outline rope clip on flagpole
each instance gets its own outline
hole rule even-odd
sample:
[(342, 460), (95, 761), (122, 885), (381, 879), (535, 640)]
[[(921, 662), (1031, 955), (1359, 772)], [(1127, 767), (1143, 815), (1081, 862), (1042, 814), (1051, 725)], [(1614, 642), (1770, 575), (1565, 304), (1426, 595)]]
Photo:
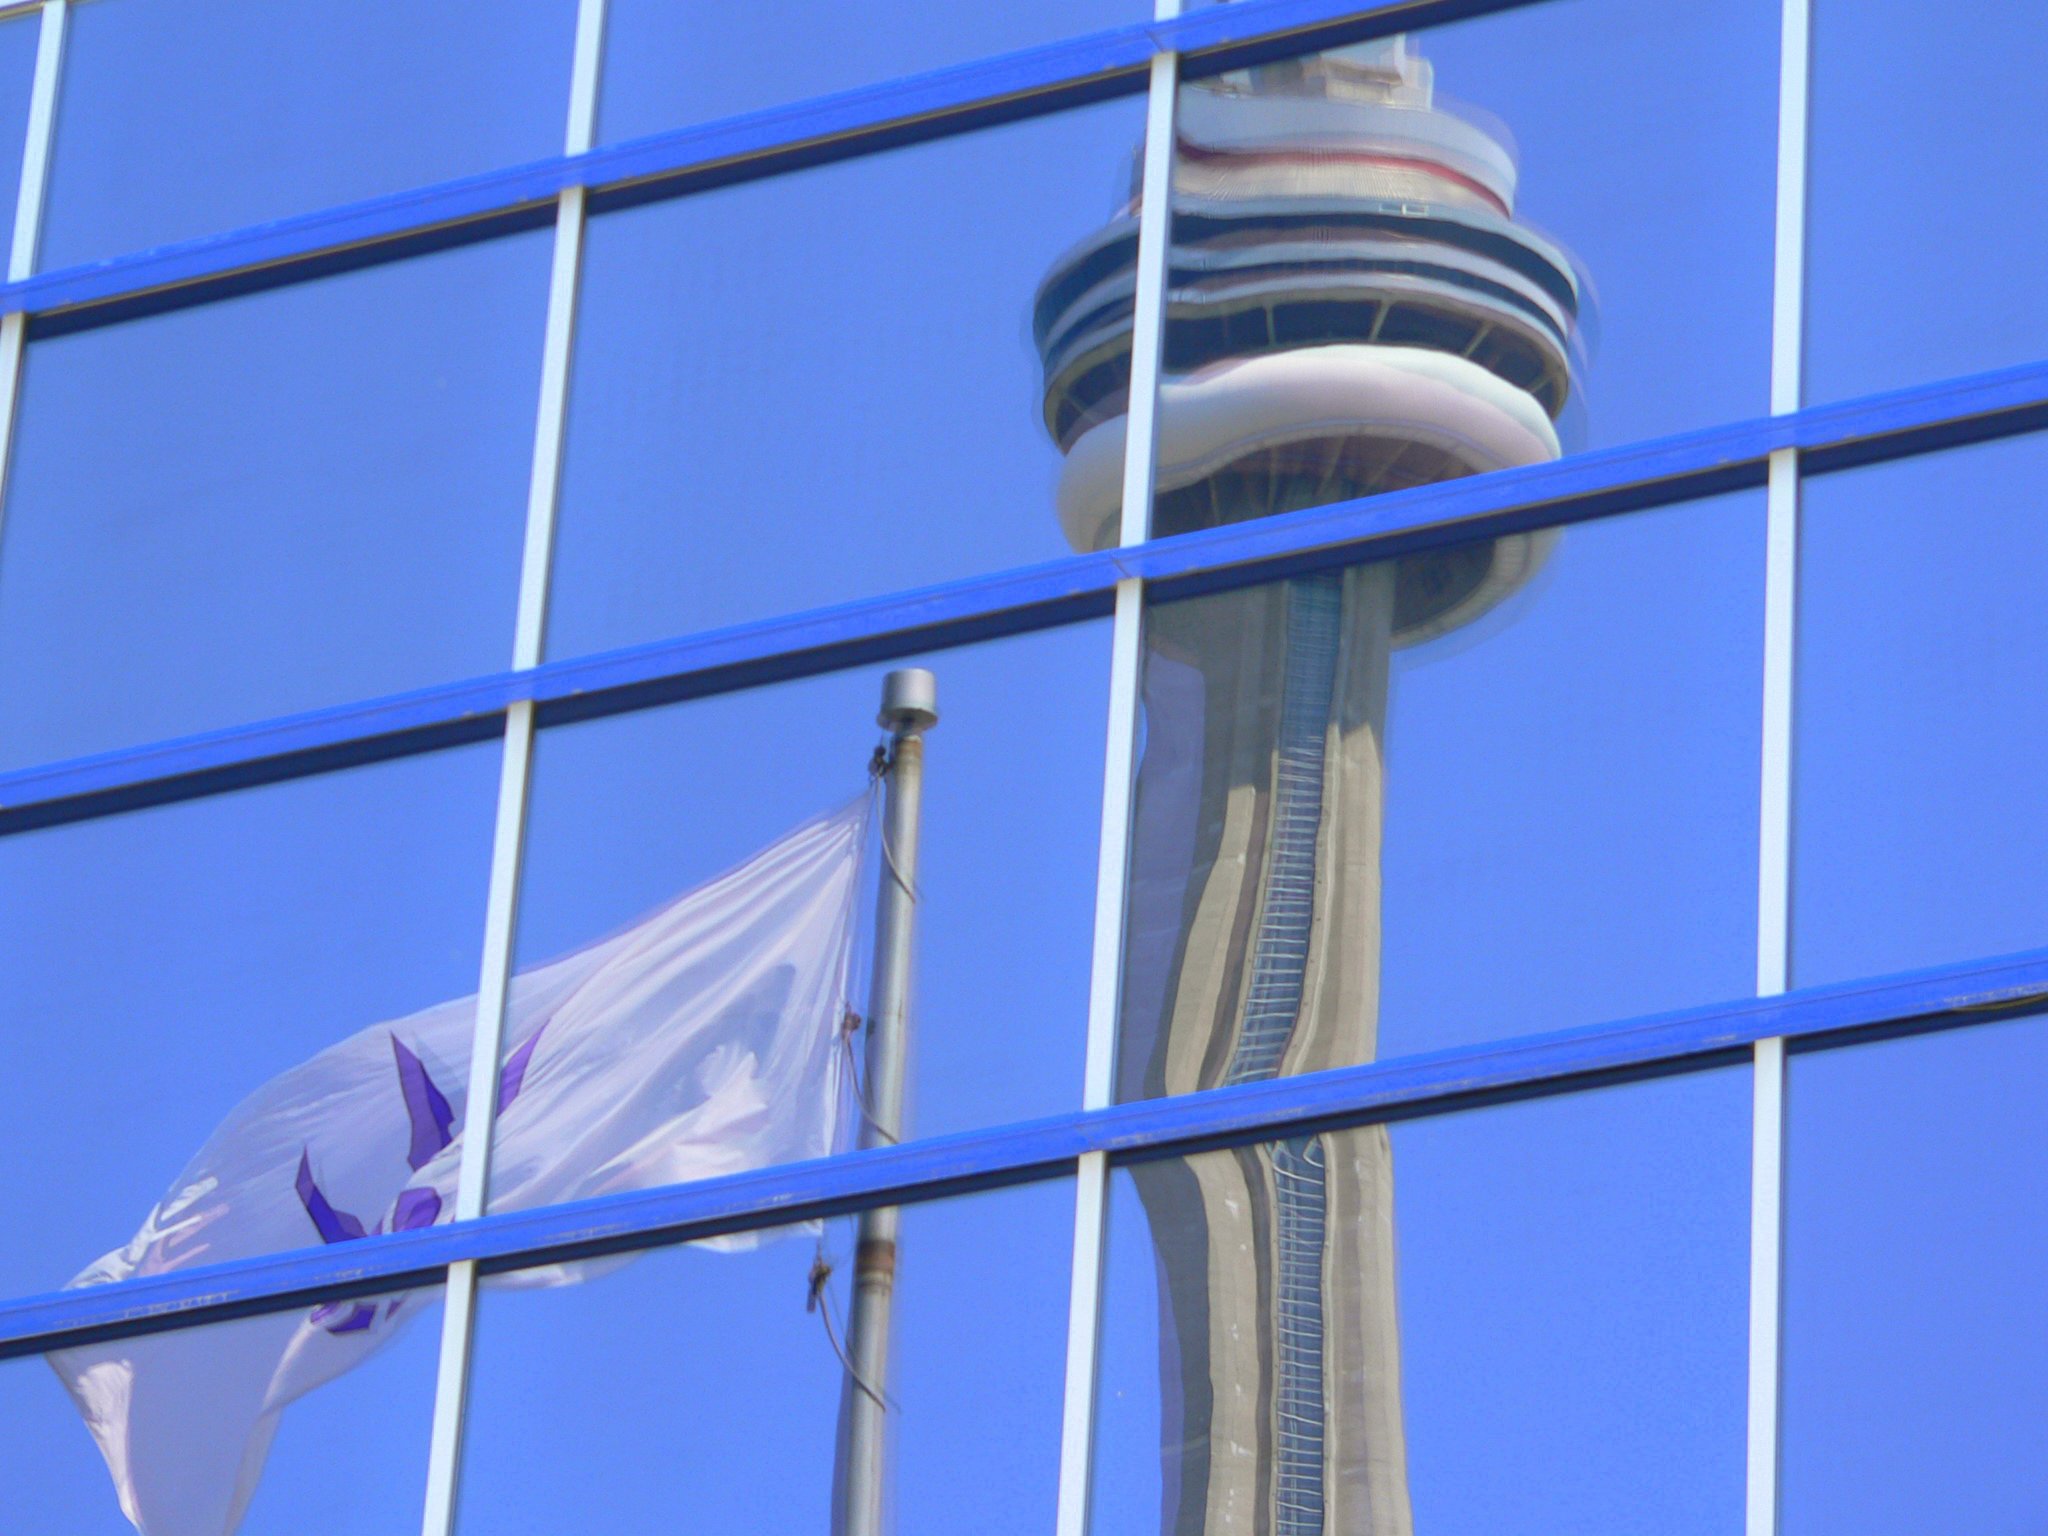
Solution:
[[(908, 1002), (916, 907), (923, 768), (923, 734), (937, 723), (936, 680), (930, 671), (915, 668), (890, 671), (884, 681), (878, 723), (890, 733), (883, 783), (886, 793), (881, 839), (883, 862), (876, 902), (874, 957), (867, 1022), (863, 1147), (890, 1145), (901, 1139), (908, 1038)], [(848, 1371), (841, 1401), (835, 1536), (883, 1536), (886, 1521), (888, 1372), (891, 1314), (898, 1249), (899, 1210), (892, 1207), (864, 1211), (859, 1220), (847, 1338)]]

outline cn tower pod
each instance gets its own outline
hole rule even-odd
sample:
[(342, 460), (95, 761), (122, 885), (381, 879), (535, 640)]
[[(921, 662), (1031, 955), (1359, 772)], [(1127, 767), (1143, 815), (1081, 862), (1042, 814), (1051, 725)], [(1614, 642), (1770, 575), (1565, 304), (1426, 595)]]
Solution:
[[(1179, 97), (1153, 533), (1170, 534), (1557, 457), (1555, 421), (1571, 390), (1570, 344), (1581, 296), (1569, 258), (1514, 219), (1515, 162), (1495, 135), (1434, 105), (1431, 66), (1401, 36), (1188, 84)], [(1043, 361), (1045, 424), (1067, 457), (1057, 495), (1062, 526), (1074, 547), (1093, 550), (1116, 542), (1128, 395), (1138, 214), (1135, 204), (1057, 263), (1037, 293), (1033, 328)], [(1413, 644), (1473, 619), (1521, 585), (1541, 562), (1551, 539), (1533, 534), (1403, 558), (1395, 592), (1395, 643)]]

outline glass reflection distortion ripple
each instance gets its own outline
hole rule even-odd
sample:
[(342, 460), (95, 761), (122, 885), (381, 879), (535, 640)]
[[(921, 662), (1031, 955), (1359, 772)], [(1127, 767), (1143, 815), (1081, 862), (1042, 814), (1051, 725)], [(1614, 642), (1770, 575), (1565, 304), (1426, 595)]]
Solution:
[[(1191, 83), (1179, 96), (1152, 534), (1179, 533), (1558, 457), (1555, 421), (1569, 394), (1580, 288), (1569, 259), (1514, 219), (1514, 160), (1492, 134), (1435, 104), (1431, 66), (1400, 36)], [(1147, 609), (1144, 670), (1145, 751), (1138, 777), (1118, 1073), (1121, 1098), (1179, 1093), (1372, 1060), (1377, 1043), (1385, 735), (1391, 649), (1435, 639), (1489, 611), (1530, 578), (1555, 539), (1550, 531), (1481, 541)], [(1412, 1530), (1401, 1399), (1390, 1140), (1380, 1127), (1341, 1138), (1307, 1136), (1216, 1158), (1135, 1166), (1161, 1287), (1164, 1528), (1172, 1533), (1403, 1536)], [(1060, 261), (1042, 284), (1034, 310), (1047, 427), (1065, 455), (1057, 502), (1066, 536), (1081, 550), (1118, 541), (1139, 211), (1135, 203)]]

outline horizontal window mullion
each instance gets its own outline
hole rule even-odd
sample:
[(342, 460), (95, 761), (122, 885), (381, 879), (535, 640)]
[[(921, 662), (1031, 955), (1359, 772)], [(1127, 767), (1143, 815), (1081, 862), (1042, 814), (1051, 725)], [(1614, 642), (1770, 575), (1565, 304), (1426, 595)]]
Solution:
[(581, 186), (592, 196), (592, 209), (684, 194), (1143, 92), (1154, 54), (1179, 51), (1191, 72), (1210, 72), (1384, 32), (1509, 9), (1539, 0), (1405, 0), (1374, 6), (1335, 0), (1241, 0), (1164, 23), (1140, 23), (808, 100), (167, 245), (0, 284), (0, 314), (23, 312), (58, 330), (77, 329), (418, 253), (427, 248), (519, 232), (548, 214), (560, 193)]
[(332, 1298), (437, 1283), (448, 1264), (468, 1260), (491, 1272), (586, 1258), (1065, 1175), (1089, 1152), (1127, 1163), (1297, 1133), (1445, 1111), (1497, 1096), (1559, 1091), (1628, 1075), (1709, 1067), (1774, 1036), (1815, 1049), (1891, 1030), (1952, 1028), (1992, 1022), (2048, 1003), (2048, 949), (2018, 955), (1711, 1006), (1475, 1048), (1154, 1099), (653, 1190), (615, 1195), (0, 1304), (0, 1359), (127, 1334), (160, 1331)]
[(0, 775), (0, 835), (438, 749), (496, 735), (511, 702), (535, 701), (544, 726), (640, 709), (1103, 616), (1112, 609), (1117, 581), (1139, 577), (1162, 599), (1252, 584), (1301, 569), (1382, 558), (1422, 547), (1610, 516), (1762, 484), (1771, 452), (1796, 448), (1809, 475), (2048, 424), (2047, 362), (1346, 502), (891, 595), (329, 709)]

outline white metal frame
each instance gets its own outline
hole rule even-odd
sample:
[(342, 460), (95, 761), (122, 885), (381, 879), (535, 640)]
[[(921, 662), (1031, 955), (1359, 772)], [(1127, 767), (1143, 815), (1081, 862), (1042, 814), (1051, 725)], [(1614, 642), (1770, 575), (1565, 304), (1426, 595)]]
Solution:
[[(46, 0), (42, 6), (14, 224), (7, 268), (7, 280), (14, 281), (33, 275), (40, 241), (62, 68), (68, 0)], [(26, 318), (20, 312), (0, 317), (0, 487), (4, 487), (9, 470), (22, 371)], [(0, 520), (4, 520), (4, 502), (0, 502)]]
[[(1760, 996), (1787, 991), (1791, 970), (1794, 752), (1799, 526), (1799, 471), (1797, 451), (1784, 449), (1770, 456), (1767, 485), (1756, 987)], [(1785, 1096), (1785, 1041), (1774, 1037), (1754, 1046), (1746, 1497), (1745, 1536), (1776, 1536), (1779, 1501)], [(1770, 401), (1774, 416), (1800, 407), (1809, 111), (1811, 0), (1782, 0)]]
[[(1110, 693), (1082, 1106), (1101, 1108), (1112, 1102), (1116, 1031), (1121, 995), (1142, 655), (1144, 583), (1129, 578), (1118, 583), (1113, 619)], [(1155, 55), (1149, 78), (1119, 543), (1127, 548), (1149, 538), (1156, 461), (1156, 418), (1171, 234), (1171, 193), (1178, 56)], [(1056, 1522), (1057, 1536), (1084, 1536), (1092, 1487), (1094, 1418), (1102, 1313), (1103, 1267), (1107, 1230), (1108, 1172), (1105, 1155), (1091, 1152), (1079, 1159)], [(1178, 15), (1181, 0), (1156, 0), (1155, 20)]]
[[(534, 736), (534, 706), (521, 700), (507, 710), (460, 1170), (454, 1218), (462, 1221), (485, 1213), (505, 1012), (512, 975)], [(513, 668), (530, 669), (542, 660), (585, 220), (585, 190), (573, 186), (559, 195), (513, 649)], [(456, 1520), (469, 1376), (478, 1303), (478, 1274), (474, 1261), (451, 1264), (447, 1277), (422, 1527), (423, 1536), (452, 1536)], [(564, 152), (586, 152), (594, 142), (606, 0), (579, 0)]]

